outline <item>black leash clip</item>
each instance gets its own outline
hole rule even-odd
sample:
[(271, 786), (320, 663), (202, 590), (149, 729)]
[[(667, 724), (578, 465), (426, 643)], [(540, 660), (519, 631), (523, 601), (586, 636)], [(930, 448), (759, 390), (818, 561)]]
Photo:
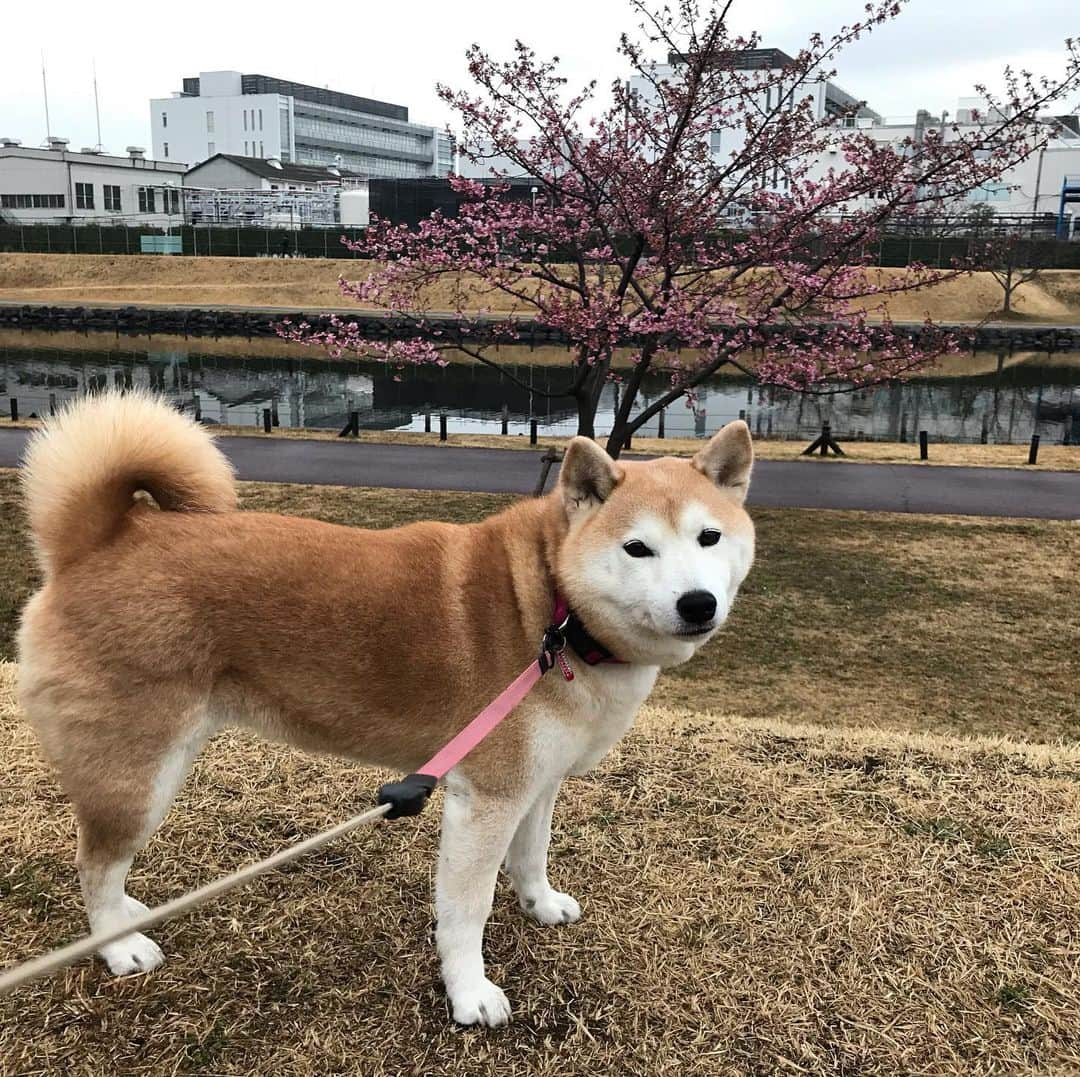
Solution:
[(538, 658), (538, 663), (543, 674), (554, 667), (558, 655), (565, 651), (567, 644), (567, 640), (564, 630), (569, 620), (569, 615), (560, 625), (550, 624), (545, 630)]
[(378, 788), (377, 801), (378, 805), (391, 804), (391, 810), (385, 814), (385, 819), (394, 819), (407, 816), (414, 816), (421, 813), (437, 783), (438, 779), (430, 775), (413, 773), (399, 781), (384, 784)]

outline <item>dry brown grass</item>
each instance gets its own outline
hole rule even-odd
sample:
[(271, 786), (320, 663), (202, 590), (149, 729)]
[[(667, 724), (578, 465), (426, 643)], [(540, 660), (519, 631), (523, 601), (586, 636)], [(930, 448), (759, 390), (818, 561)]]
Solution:
[[(359, 279), (368, 264), (358, 260), (163, 257), (157, 256), (64, 255), (0, 253), (0, 298), (32, 302), (113, 302), (218, 306), (239, 305), (313, 309), (346, 307), (336, 284), (339, 275)], [(1002, 291), (989, 274), (979, 273), (917, 293), (901, 293), (891, 298), (888, 309), (895, 320), (920, 320), (928, 315), (944, 321), (978, 321), (1001, 308)], [(1070, 324), (1080, 318), (1080, 292), (1075, 271), (1061, 270), (1019, 287), (1014, 299), (1018, 312), (1043, 321)], [(428, 306), (433, 311), (453, 308), (450, 287), (440, 284), (429, 289)], [(502, 297), (485, 297), (485, 305), (498, 311)], [(880, 270), (883, 277), (893, 278), (903, 270)]]
[[(488, 934), (489, 968), (516, 1004), (515, 1024), (498, 1032), (460, 1031), (449, 1022), (428, 937), (438, 806), (420, 819), (367, 829), (157, 932), (170, 961), (149, 977), (110, 982), (99, 963), (85, 963), (0, 1001), (0, 1056), (5, 1074), (460, 1074), (557, 1075), (1066, 1073), (1080, 1068), (1080, 941), (1073, 925), (1080, 898), (1080, 750), (787, 726), (653, 708), (595, 774), (569, 782), (556, 814), (552, 878), (581, 897), (586, 917), (571, 929), (542, 928), (524, 921), (501, 884)], [(198, 765), (172, 814), (135, 868), (131, 890), (153, 904), (357, 811), (381, 776), (368, 770), (224, 735)], [(0, 856), (0, 938), (9, 961), (44, 950), (83, 931), (71, 862), (74, 840), (70, 814), (10, 701), (11, 667), (0, 667)]]
[[(0, 1000), (0, 1071), (6, 1074), (541, 1074), (951, 1074), (1062, 1073), (1080, 1070), (1080, 935), (1080, 747), (1004, 742), (1001, 732), (1047, 741), (1077, 735), (1079, 524), (795, 511), (757, 511), (760, 555), (726, 632), (691, 664), (665, 676), (635, 731), (591, 776), (569, 782), (556, 816), (552, 880), (582, 898), (586, 919), (571, 929), (545, 929), (524, 921), (501, 885), (487, 941), (491, 971), (516, 1004), (516, 1023), (500, 1033), (464, 1032), (449, 1023), (428, 936), (438, 813), (361, 832), (157, 932), (171, 960), (151, 977), (112, 982), (91, 962)], [(362, 809), (381, 776), (369, 770), (225, 734), (197, 767), (172, 814), (135, 868), (131, 892), (154, 905)], [(71, 814), (12, 704), (12, 666), (0, 664), (0, 954), (15, 962), (81, 934)], [(243, 484), (244, 506), (380, 527), (427, 517), (469, 521), (509, 503), (506, 496)], [(13, 615), (34, 582), (12, 472), (0, 472), (0, 655), (9, 653)], [(965, 742), (940, 732), (985, 734)]]

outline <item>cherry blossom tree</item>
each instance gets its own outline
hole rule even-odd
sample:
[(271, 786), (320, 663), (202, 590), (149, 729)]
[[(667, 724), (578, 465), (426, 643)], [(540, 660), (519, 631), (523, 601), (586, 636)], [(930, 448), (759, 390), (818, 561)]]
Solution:
[[(501, 174), (531, 177), (533, 197), (512, 199), (509, 185), (450, 177), (460, 202), (457, 216), (435, 213), (414, 228), (377, 219), (353, 248), (375, 260), (367, 278), (341, 282), (344, 295), (393, 313), (403, 339), (373, 343), (347, 318), (332, 318), (323, 329), (286, 325), (282, 333), (339, 354), (379, 355), (396, 363), (445, 363), (450, 348), (502, 369), (496, 345), (520, 340), (528, 320), (560, 334), (569, 347), (565, 385), (550, 393), (575, 400), (579, 432), (593, 437), (600, 391), (611, 378), (624, 382), (607, 449), (615, 455), (638, 428), (728, 364), (769, 385), (812, 391), (835, 385), (860, 386), (906, 375), (955, 347), (953, 338), (928, 321), (917, 334), (891, 324), (885, 306), (890, 296), (941, 282), (969, 268), (914, 265), (896, 274), (872, 266), (876, 239), (890, 220), (933, 213), (957, 203), (1038, 149), (1046, 137), (1036, 120), (1048, 104), (1076, 86), (1080, 67), (1074, 45), (1066, 41), (1066, 74), (1056, 81), (1006, 69), (1003, 95), (979, 88), (988, 105), (976, 124), (939, 130), (899, 146), (878, 144), (854, 124), (815, 108), (815, 96), (841, 50), (899, 15), (901, 3), (870, 3), (859, 20), (827, 37), (816, 35), (779, 71), (746, 64), (759, 38), (734, 34), (727, 25), (730, 3), (711, 9), (690, 0), (659, 8), (631, 0), (639, 32), (622, 36), (618, 48), (631, 79), (613, 84), (607, 105), (600, 105), (595, 82), (572, 92), (555, 59), (545, 61), (523, 43), (503, 62), (474, 45), (467, 54), (472, 90), (438, 89), (458, 118), (464, 155), (508, 163)], [(643, 379), (661, 373), (668, 390), (642, 405)], [(435, 284), (454, 318), (434, 320), (427, 311)], [(678, 59), (678, 77), (662, 77), (654, 60), (663, 53)], [(719, 153), (709, 138), (721, 131)]]
[(1036, 280), (1043, 275), (1045, 270), (1054, 266), (1056, 244), (1053, 240), (1026, 238), (1017, 230), (1001, 230), (981, 244), (976, 255), (977, 262), (992, 276), (1002, 289), (1003, 299), (1000, 314), (1007, 317), (1012, 315), (1014, 294), (1022, 285)]

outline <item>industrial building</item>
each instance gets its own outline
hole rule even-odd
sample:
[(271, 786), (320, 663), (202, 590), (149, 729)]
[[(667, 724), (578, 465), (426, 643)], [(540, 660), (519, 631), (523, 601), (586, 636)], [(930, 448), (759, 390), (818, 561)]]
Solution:
[(180, 163), (148, 159), (142, 147), (129, 146), (125, 156), (111, 155), (97, 149), (69, 150), (67, 138), (49, 137), (46, 148), (25, 147), (16, 138), (0, 138), (0, 222), (11, 224), (59, 223), (76, 224), (117, 224), (165, 227), (183, 222), (183, 189), (185, 166)]
[(152, 141), (156, 157), (196, 164), (222, 154), (316, 166), (336, 166), (370, 176), (403, 178), (447, 175), (453, 168), (453, 145), (446, 134), (433, 127), (409, 121), (408, 107), (272, 77), (231, 71), (214, 71), (183, 79), (182, 90), (170, 97), (150, 101)]
[(191, 168), (186, 175), (185, 215), (191, 224), (244, 224), (269, 227), (331, 226), (342, 223), (341, 194), (347, 188), (366, 183), (366, 177), (334, 166), (298, 165), (273, 158), (265, 160), (226, 154), (217, 155)]
[[(372, 215), (414, 227), (436, 210), (448, 216), (456, 216), (461, 200), (444, 178), (426, 177), (411, 179), (371, 177), (335, 166), (298, 165), (274, 159), (262, 160), (219, 154), (186, 172), (184, 198), (186, 220), (193, 225), (243, 225), (289, 228), (339, 225), (353, 229), (368, 227)], [(529, 181), (510, 183), (504, 198), (530, 199), (537, 188)]]
[[(955, 212), (985, 202), (997, 217), (1056, 217), (1063, 211), (1062, 192), (1067, 176), (1080, 174), (1080, 117), (1073, 115), (1041, 117), (1039, 121), (1047, 138), (1039, 150), (1006, 171), (996, 181), (970, 192), (963, 204), (950, 207)], [(917, 147), (930, 135), (940, 135), (946, 142), (975, 133), (987, 122), (994, 123), (999, 119), (987, 114), (985, 103), (979, 98), (959, 98), (955, 112), (934, 113), (922, 108), (912, 116), (857, 119), (854, 127), (881, 145), (892, 145), (895, 149)], [(827, 152), (820, 163), (823, 168), (834, 165), (840, 154), (839, 148)]]

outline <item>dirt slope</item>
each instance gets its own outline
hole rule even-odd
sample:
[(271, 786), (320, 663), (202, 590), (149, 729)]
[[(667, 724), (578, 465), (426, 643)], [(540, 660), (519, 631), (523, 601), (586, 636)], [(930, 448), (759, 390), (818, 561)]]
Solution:
[[(0, 254), (0, 298), (33, 302), (103, 302), (265, 306), (309, 309), (356, 305), (342, 300), (336, 283), (340, 275), (356, 278), (365, 272), (366, 262), (351, 260)], [(890, 314), (897, 320), (921, 319), (927, 315), (943, 321), (978, 321), (1001, 306), (1001, 290), (989, 274), (976, 274), (922, 293), (897, 295), (889, 302)], [(1030, 319), (1065, 323), (1080, 322), (1080, 272), (1055, 271), (1020, 289), (1014, 302), (1018, 313)], [(450, 307), (448, 288), (435, 286), (431, 291), (430, 304), (433, 311)], [(902, 270), (881, 270), (893, 277)]]

